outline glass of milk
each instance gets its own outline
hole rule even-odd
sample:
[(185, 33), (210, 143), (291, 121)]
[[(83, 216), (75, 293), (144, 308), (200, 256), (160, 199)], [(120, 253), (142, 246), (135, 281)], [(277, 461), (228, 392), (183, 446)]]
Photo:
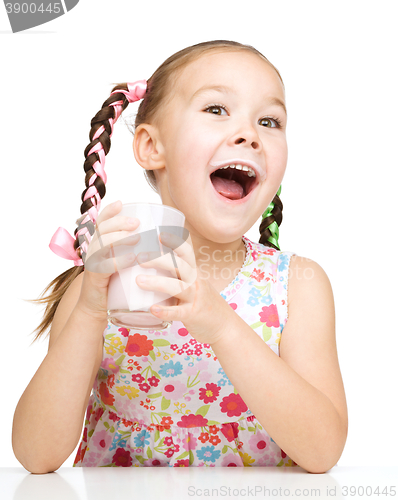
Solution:
[[(140, 330), (154, 329), (160, 330), (168, 328), (172, 322), (159, 319), (150, 312), (150, 307), (155, 304), (170, 306), (177, 305), (177, 298), (167, 294), (143, 289), (135, 282), (138, 275), (164, 276), (178, 279), (177, 274), (161, 269), (140, 267), (136, 259), (131, 267), (117, 270), (110, 278), (108, 289), (108, 319), (113, 325)], [(170, 259), (173, 270), (176, 266), (173, 251), (162, 244), (159, 239), (159, 233), (165, 232), (175, 235), (183, 241), (187, 239), (188, 231), (184, 228), (185, 218), (184, 214), (178, 210), (162, 204), (144, 203), (131, 203), (123, 205), (118, 215), (131, 217), (139, 219), (140, 224), (136, 230), (131, 232), (131, 235), (139, 234), (139, 241), (129, 250), (137, 256), (140, 252), (155, 252), (156, 257), (164, 256)], [(126, 246), (117, 244), (113, 247), (116, 258), (126, 252)]]

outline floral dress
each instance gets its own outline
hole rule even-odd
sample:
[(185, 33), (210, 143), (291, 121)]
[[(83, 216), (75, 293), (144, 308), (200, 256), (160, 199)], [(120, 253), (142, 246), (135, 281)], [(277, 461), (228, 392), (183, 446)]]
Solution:
[[(181, 322), (176, 321), (166, 330), (133, 330), (108, 324), (104, 332), (103, 360), (97, 375), (87, 409), (82, 439), (74, 463), (73, 467), (155, 466), (184, 467), (296, 466), (297, 464), (284, 453), (255, 417), (230, 382), (209, 344), (201, 344), (194, 339)], [(278, 356), (282, 330), (287, 320), (287, 291), (289, 263), (293, 252), (282, 252), (252, 241), (243, 235), (246, 251), (245, 261), (237, 276), (220, 294), (229, 304)]]

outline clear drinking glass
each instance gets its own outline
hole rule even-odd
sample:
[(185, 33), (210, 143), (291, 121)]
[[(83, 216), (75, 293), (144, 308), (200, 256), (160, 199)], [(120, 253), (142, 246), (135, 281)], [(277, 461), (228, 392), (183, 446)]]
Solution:
[[(177, 278), (176, 274), (165, 270), (152, 268), (142, 268), (136, 260), (131, 267), (120, 269), (111, 276), (108, 288), (108, 320), (114, 325), (138, 330), (155, 329), (160, 330), (168, 328), (172, 322), (159, 319), (150, 312), (150, 307), (155, 304), (173, 306), (177, 304), (177, 298), (164, 293), (146, 290), (139, 287), (136, 282), (136, 277), (141, 274), (163, 276)], [(175, 263), (173, 251), (161, 244), (159, 238), (161, 231), (173, 234), (185, 241), (188, 231), (184, 228), (185, 218), (184, 214), (178, 210), (161, 204), (143, 203), (130, 203), (123, 205), (118, 215), (139, 218), (140, 224), (136, 230), (131, 232), (131, 235), (139, 234), (140, 238), (134, 247), (130, 246), (129, 251), (137, 255), (142, 252), (155, 252), (157, 256), (165, 256)], [(126, 246), (116, 244), (113, 248), (116, 257), (126, 253)]]

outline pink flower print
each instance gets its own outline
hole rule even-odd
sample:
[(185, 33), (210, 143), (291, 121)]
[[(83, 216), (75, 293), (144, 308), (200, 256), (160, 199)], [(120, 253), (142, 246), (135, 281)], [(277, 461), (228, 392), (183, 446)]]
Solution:
[(231, 303), (229, 304), (232, 309), (235, 310), (237, 309), (237, 304), (235, 303)]
[(119, 366), (115, 364), (115, 360), (112, 358), (108, 357), (104, 359), (103, 359), (100, 367), (109, 372), (110, 371), (115, 374), (118, 373), (118, 372), (120, 368)]
[(163, 381), (160, 387), (162, 394), (165, 399), (175, 401), (183, 397), (183, 395), (186, 391), (186, 385), (172, 379), (168, 379)]
[(103, 430), (99, 432), (95, 432), (93, 436), (92, 437), (90, 444), (93, 443), (96, 448), (101, 450), (105, 450), (108, 449), (111, 444), (112, 440), (112, 435), (108, 432), (105, 430)]
[(100, 453), (91, 452), (86, 455), (84, 465), (87, 467), (93, 467), (97, 466), (99, 459), (100, 461), (101, 455)]
[(188, 415), (183, 415), (180, 420), (181, 421), (177, 422), (178, 427), (186, 428), (199, 427), (203, 427), (207, 425), (208, 419), (204, 418), (203, 416), (199, 414), (199, 415), (190, 414)]
[(268, 435), (262, 434), (258, 429), (256, 433), (251, 435), (248, 442), (250, 447), (253, 451), (253, 452), (263, 454), (264, 452), (268, 452), (270, 443), (270, 439)]
[(217, 398), (219, 394), (220, 390), (220, 387), (213, 383), (207, 383), (205, 388), (200, 388), (199, 391), (199, 399), (202, 400), (206, 404), (214, 402)]
[(224, 397), (220, 404), (221, 411), (227, 414), (228, 417), (239, 416), (243, 413), (247, 411), (248, 407), (247, 406), (242, 399), (239, 394), (232, 393), (228, 396)]
[[(201, 382), (207, 382), (211, 380), (212, 380), (213, 376), (210, 372), (204, 371), (203, 370), (200, 374), (200, 378)], [(211, 353), (206, 353), (209, 354)]]
[(187, 451), (196, 449), (197, 445), (197, 438), (193, 437), (192, 435), (188, 434), (182, 441), (182, 445), (184, 450)]
[(184, 371), (188, 376), (192, 376), (196, 375), (198, 371), (206, 370), (208, 368), (209, 362), (204, 359), (200, 361), (193, 364), (195, 365), (191, 366), (187, 366), (184, 370)]
[(271, 327), (279, 327), (280, 323), (277, 308), (278, 307), (274, 304), (269, 305), (271, 306), (266, 306), (262, 307), (262, 312), (259, 313), (260, 319), (260, 321), (266, 324), (266, 326)]
[(237, 467), (242, 466), (242, 461), (239, 456), (236, 455), (232, 453), (230, 453), (224, 457), (221, 466), (224, 467)]
[(182, 337), (184, 337), (188, 335), (189, 333), (187, 329), (185, 328), (180, 328), (177, 333)]

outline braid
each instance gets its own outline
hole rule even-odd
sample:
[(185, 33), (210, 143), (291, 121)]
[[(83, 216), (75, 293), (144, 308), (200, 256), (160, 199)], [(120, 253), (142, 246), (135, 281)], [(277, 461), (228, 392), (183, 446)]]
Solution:
[(75, 266), (84, 265), (84, 259), (92, 236), (95, 230), (95, 224), (100, 208), (101, 201), (106, 193), (105, 185), (108, 179), (104, 170), (105, 158), (110, 149), (114, 123), (116, 122), (129, 103), (143, 98), (146, 92), (147, 83), (144, 79), (131, 84), (127, 83), (118, 84), (113, 88), (110, 96), (103, 104), (101, 109), (91, 121), (90, 142), (84, 152), (85, 160), (84, 164), (86, 189), (82, 193), (80, 211), (82, 215), (76, 222), (78, 226), (74, 232), (74, 238), (63, 228), (58, 228), (50, 243), (50, 247), (57, 255), (74, 260)]
[(282, 223), (283, 217), (282, 213), (283, 207), (282, 201), (280, 200), (279, 195), (281, 192), (281, 185), (278, 191), (271, 203), (263, 214), (262, 217), (263, 219), (260, 225), (259, 230), (261, 236), (259, 242), (264, 245), (280, 250), (278, 241), (279, 235), (279, 227)]

